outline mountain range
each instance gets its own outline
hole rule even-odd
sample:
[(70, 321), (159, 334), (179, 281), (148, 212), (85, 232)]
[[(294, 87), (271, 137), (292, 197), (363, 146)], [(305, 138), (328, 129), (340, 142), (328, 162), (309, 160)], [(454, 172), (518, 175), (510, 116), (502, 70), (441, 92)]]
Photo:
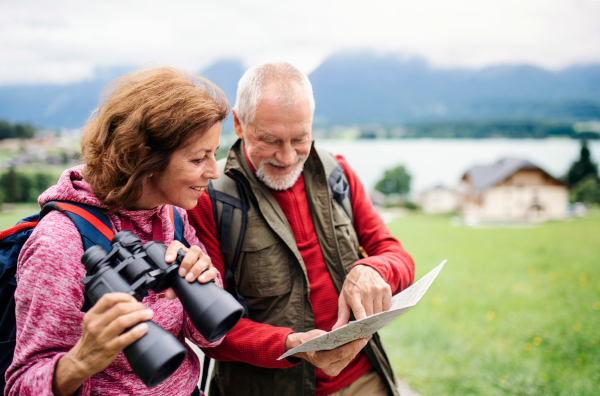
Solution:
[[(467, 120), (495, 120), (504, 119), (553, 120), (566, 122), (600, 120), (600, 65), (575, 66), (559, 71), (552, 71), (528, 65), (486, 67), (482, 69), (452, 68), (436, 68), (419, 58), (409, 58), (396, 55), (379, 55), (367, 52), (337, 53), (329, 57), (309, 75), (313, 87), (316, 103), (315, 124), (320, 126), (343, 125), (391, 125), (420, 122)], [(80, 128), (96, 106), (101, 89), (112, 79), (133, 69), (126, 67), (99, 69), (93, 79), (62, 85), (39, 84), (34, 86), (21, 84), (0, 86), (0, 117), (15, 122), (29, 122), (39, 127), (58, 128)], [(199, 72), (220, 87), (233, 105), (238, 81), (245, 69), (240, 60), (224, 59)], [(223, 129), (232, 129), (230, 120)]]

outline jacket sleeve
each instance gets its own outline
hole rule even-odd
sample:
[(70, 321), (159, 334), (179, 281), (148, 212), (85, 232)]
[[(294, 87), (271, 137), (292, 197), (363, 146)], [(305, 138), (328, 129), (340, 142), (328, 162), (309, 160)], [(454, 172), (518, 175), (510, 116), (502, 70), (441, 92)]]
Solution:
[(349, 183), (350, 187), (354, 224), (359, 240), (369, 257), (358, 261), (353, 265), (367, 265), (377, 270), (392, 289), (392, 294), (396, 294), (411, 285), (414, 279), (414, 262), (398, 240), (392, 236), (387, 227), (374, 207), (370, 198), (366, 193), (362, 183), (355, 173), (350, 167), (344, 157), (336, 154), (336, 158), (342, 166)]
[[(194, 326), (186, 311), (184, 309), (184, 324), (183, 328), (184, 336), (198, 346), (205, 348), (210, 348), (221, 344), (223, 339), (222, 338), (212, 343), (209, 343)], [(206, 248), (199, 240), (194, 229), (190, 224), (187, 212), (183, 209), (177, 208), (183, 221), (184, 229), (183, 236), (191, 246), (195, 245), (200, 247), (204, 254), (208, 254)], [(223, 282), (220, 270), (219, 272), (218, 270), (217, 277), (222, 288)]]
[[(210, 357), (222, 361), (238, 361), (265, 368), (287, 368), (300, 363), (292, 364), (287, 359), (277, 360), (285, 351), (284, 345), (288, 335), (294, 331), (288, 328), (275, 327), (270, 325), (258, 323), (248, 319), (241, 319), (239, 323), (225, 336), (221, 345), (214, 348), (203, 349), (204, 353)], [(220, 272), (224, 274), (224, 262), (220, 250), (220, 246), (217, 236), (216, 226), (213, 215), (212, 203), (206, 192), (200, 197), (197, 207), (188, 212), (190, 222), (196, 230), (198, 237), (204, 245), (214, 265)]]
[[(80, 235), (75, 226), (67, 216), (54, 210), (41, 221), (21, 250), (17, 270), (18, 285), (15, 292), (17, 333), (17, 341), (12, 364), (6, 372), (6, 395), (52, 395), (52, 384), (55, 367), (59, 359), (73, 347), (81, 336), (83, 315), (81, 311), (84, 301), (84, 287), (80, 280), (86, 275), (85, 267), (79, 262), (84, 250)], [(90, 395), (90, 382), (89, 377), (78, 390), (77, 395)]]

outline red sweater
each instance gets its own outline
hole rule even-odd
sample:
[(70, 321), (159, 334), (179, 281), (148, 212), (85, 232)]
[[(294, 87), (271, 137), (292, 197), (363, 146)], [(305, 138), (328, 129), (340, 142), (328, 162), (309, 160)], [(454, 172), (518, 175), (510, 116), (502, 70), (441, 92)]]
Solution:
[[(303, 177), (300, 177), (294, 186), (286, 191), (271, 191), (287, 218), (306, 266), (309, 279), (311, 292), (309, 298), (315, 316), (315, 328), (329, 331), (337, 319), (338, 295), (329, 274), (317, 238), (306, 195)], [(414, 264), (411, 258), (389, 231), (374, 208), (359, 179), (343, 157), (335, 156), (344, 169), (351, 191), (354, 224), (361, 244), (370, 257), (358, 261), (355, 265), (362, 264), (375, 268), (392, 288), (394, 295), (412, 284), (414, 273)], [(207, 355), (218, 360), (227, 361), (240, 361), (260, 367), (273, 368), (287, 368), (295, 365), (284, 359), (280, 361), (275, 360), (285, 352), (284, 346), (287, 336), (294, 331), (288, 328), (281, 328), (255, 322), (248, 319), (242, 319), (228, 335), (220, 346), (204, 350)], [(216, 268), (224, 274), (224, 266), (217, 237), (211, 202), (207, 195), (203, 193), (196, 208), (189, 212), (190, 223), (195, 227)], [(360, 353), (337, 377), (326, 376), (320, 369), (316, 369), (317, 391), (318, 396), (330, 394), (343, 388), (356, 380), (372, 366), (364, 353)]]

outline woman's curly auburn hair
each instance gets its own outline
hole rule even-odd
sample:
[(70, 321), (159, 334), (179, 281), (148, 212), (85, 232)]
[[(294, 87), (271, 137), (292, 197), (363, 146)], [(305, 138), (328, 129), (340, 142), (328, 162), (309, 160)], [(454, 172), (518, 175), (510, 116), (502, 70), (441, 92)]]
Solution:
[(112, 209), (129, 208), (141, 197), (143, 184), (148, 175), (165, 170), (173, 153), (193, 137), (198, 138), (214, 125), (227, 117), (230, 107), (225, 95), (218, 87), (206, 79), (175, 68), (159, 67), (130, 73), (109, 83), (101, 95), (101, 103), (82, 130), (81, 145), (82, 158), (87, 165), (83, 171), (83, 176), (98, 199)]

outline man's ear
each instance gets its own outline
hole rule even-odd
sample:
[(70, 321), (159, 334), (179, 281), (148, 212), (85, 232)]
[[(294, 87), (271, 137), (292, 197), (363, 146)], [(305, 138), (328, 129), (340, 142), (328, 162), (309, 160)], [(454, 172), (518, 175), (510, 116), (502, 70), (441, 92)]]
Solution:
[(243, 140), (244, 135), (243, 133), (243, 129), (240, 121), (237, 115), (235, 110), (232, 110), (233, 119), (234, 123), (234, 128), (235, 132), (238, 137), (238, 138)]

